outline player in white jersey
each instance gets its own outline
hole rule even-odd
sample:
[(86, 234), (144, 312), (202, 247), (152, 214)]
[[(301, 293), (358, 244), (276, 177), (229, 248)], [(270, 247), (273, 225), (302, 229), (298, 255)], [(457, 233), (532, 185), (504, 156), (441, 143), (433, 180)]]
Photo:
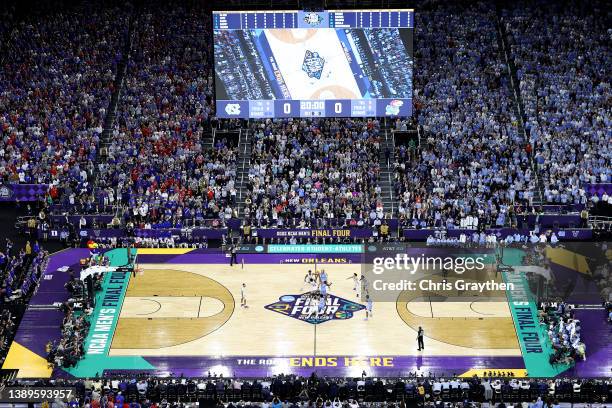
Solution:
[(315, 284), (317, 285), (321, 282), (320, 277), (320, 271), (319, 271), (315, 268), (314, 274)]
[(248, 308), (247, 304), (246, 293), (246, 285), (244, 282), (241, 287), (241, 307), (246, 308)]
[(308, 270), (308, 273), (305, 275), (302, 287), (301, 286), (300, 292), (304, 291), (304, 287), (310, 288), (308, 289), (311, 290), (315, 290), (316, 288), (316, 280), (311, 270)]
[[(368, 293), (368, 282), (365, 276), (362, 274), (360, 279), (361, 287), (361, 293), (365, 294), (367, 297)], [(358, 292), (357, 297), (361, 296), (360, 295)]]
[(368, 296), (370, 295), (366, 295), (366, 316), (364, 320), (369, 320), (367, 319), (373, 317), (373, 304), (372, 299)]
[(354, 273), (353, 275), (347, 278), (347, 280), (352, 279), (353, 281), (353, 290), (356, 291), (358, 290), (359, 283), (359, 279), (357, 273)]

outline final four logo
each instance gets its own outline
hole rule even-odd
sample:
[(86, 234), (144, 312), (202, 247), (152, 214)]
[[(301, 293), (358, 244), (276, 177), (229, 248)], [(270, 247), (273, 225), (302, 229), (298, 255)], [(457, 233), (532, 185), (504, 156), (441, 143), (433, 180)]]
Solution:
[(317, 324), (332, 320), (346, 320), (352, 318), (355, 312), (365, 309), (364, 305), (331, 295), (327, 295), (325, 306), (322, 311), (318, 314), (318, 301), (313, 301), (311, 296), (307, 293), (299, 295), (285, 295), (280, 297), (279, 301), (265, 306), (266, 309), (312, 324)]
[(319, 53), (314, 51), (306, 50), (302, 67), (302, 70), (311, 78), (320, 79), (323, 69), (325, 63), (325, 59), (319, 55)]
[(315, 27), (313, 26), (317, 26), (321, 24), (323, 20), (323, 17), (318, 14), (314, 12), (310, 12), (305, 14), (304, 18), (304, 22), (309, 25)]

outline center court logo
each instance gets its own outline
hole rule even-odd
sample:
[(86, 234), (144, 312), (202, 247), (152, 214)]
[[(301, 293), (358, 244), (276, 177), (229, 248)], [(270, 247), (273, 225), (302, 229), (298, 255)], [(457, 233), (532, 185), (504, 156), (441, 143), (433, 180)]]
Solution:
[(320, 79), (323, 69), (325, 63), (325, 59), (320, 56), (318, 52), (306, 50), (304, 59), (302, 69), (310, 78)]
[(318, 309), (318, 301), (312, 301), (312, 297), (307, 293), (299, 295), (285, 295), (280, 297), (279, 301), (265, 306), (266, 309), (312, 324), (317, 324), (332, 320), (347, 320), (353, 317), (354, 313), (359, 311), (365, 309), (364, 305), (331, 295), (327, 296), (325, 307), (320, 313), (317, 313)]

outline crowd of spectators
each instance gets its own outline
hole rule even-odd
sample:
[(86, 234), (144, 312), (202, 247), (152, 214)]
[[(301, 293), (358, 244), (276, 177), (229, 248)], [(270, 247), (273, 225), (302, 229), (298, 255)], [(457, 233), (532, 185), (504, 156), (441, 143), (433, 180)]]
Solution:
[(248, 189), (245, 200), (244, 217), (261, 226), (286, 226), (289, 219), (296, 219), (305, 224), (314, 219), (343, 219), (356, 226), (360, 221), (369, 225), (380, 225), (386, 216), (381, 197), (381, 189), (378, 183), (380, 172), (379, 156), (380, 152), (380, 125), (378, 120), (342, 119), (317, 120), (269, 120), (255, 124), (251, 129), (252, 153), (248, 176)]
[(541, 231), (537, 228), (527, 234), (522, 233), (517, 229), (514, 234), (509, 234), (502, 238), (496, 232), (474, 231), (471, 233), (462, 233), (457, 237), (450, 237), (445, 234), (431, 235), (427, 237), (426, 241), (427, 245), (436, 246), (448, 246), (452, 247), (456, 246), (467, 247), (471, 246), (476, 247), (496, 247), (497, 245), (512, 246), (526, 248), (533, 248), (535, 244), (547, 244), (551, 246), (555, 246), (559, 243), (559, 239), (556, 233), (552, 230), (545, 230)]
[(15, 333), (16, 325), (19, 321), (31, 296), (40, 280), (42, 274), (46, 268), (48, 260), (48, 253), (39, 246), (38, 241), (31, 245), (29, 240), (24, 247), (18, 251), (14, 248), (14, 244), (10, 239), (6, 239), (4, 248), (0, 253), (0, 362), (4, 358)]
[(52, 343), (47, 344), (47, 361), (52, 364), (59, 367), (73, 367), (84, 354), (84, 343), (89, 331), (90, 323), (85, 313), (77, 313), (71, 304), (64, 304), (62, 308), (65, 314), (62, 324), (61, 331), (61, 337), (56, 344)]
[(5, 307), (0, 312), (0, 363), (3, 363), (4, 359), (9, 348), (13, 337), (15, 333), (16, 325), (15, 321), (16, 317), (13, 311), (9, 307)]
[(573, 316), (573, 305), (562, 302), (544, 302), (539, 305), (539, 314), (540, 324), (546, 327), (548, 336), (554, 351), (550, 358), (551, 364), (564, 363), (571, 364), (578, 359), (586, 360), (586, 348), (580, 337), (580, 321)]
[[(70, 276), (69, 280), (64, 286), (69, 294), (68, 300), (63, 303), (60, 308), (64, 315), (61, 327), (61, 335), (58, 341), (50, 342), (46, 345), (47, 360), (52, 366), (61, 367), (72, 367), (84, 356), (84, 346), (90, 327), (90, 317), (93, 311), (91, 296), (102, 288), (103, 273), (96, 273), (91, 275), (91, 282), (93, 289), (93, 293), (89, 293), (86, 282), (74, 276), (74, 272), (71, 268), (63, 267)], [(95, 253), (90, 257), (81, 261), (81, 267), (109, 265), (109, 259), (102, 254)]]
[(209, 20), (203, 8), (173, 5), (157, 10), (146, 10), (139, 16), (124, 86), (119, 100), (116, 124), (105, 152), (106, 161), (99, 166), (98, 181), (103, 202), (120, 207), (124, 223), (132, 222), (136, 228), (148, 225), (154, 228), (182, 227), (188, 219), (192, 225), (198, 225), (206, 219), (231, 217), (236, 200), (234, 181), (236, 170), (236, 147), (226, 140), (216, 140), (213, 146), (205, 146), (204, 133), (210, 127), (209, 118), (212, 107), (212, 77), (210, 63), (212, 49)]
[(249, 100), (267, 100), (282, 98), (282, 94), (275, 93), (272, 82), (267, 75), (265, 66), (259, 59), (249, 57), (257, 54), (257, 35), (255, 31), (247, 30), (219, 30), (215, 35), (215, 61), (219, 87), (222, 91), (218, 99)]
[(127, 28), (127, 16), (118, 8), (91, 8), (83, 5), (74, 10), (51, 10), (43, 14), (33, 13), (24, 20), (15, 23), (10, 40), (11, 54), (0, 67), (0, 181), (22, 183), (46, 183), (54, 185), (52, 199), (58, 199), (63, 194), (68, 198), (78, 196), (85, 200), (89, 198), (102, 127), (112, 90), (116, 64), (120, 58), (119, 47)]
[(136, 377), (95, 378), (68, 382), (61, 380), (51, 382), (43, 380), (30, 383), (34, 385), (76, 386), (79, 406), (92, 407), (125, 406), (148, 408), (177, 403), (188, 404), (205, 400), (212, 404), (216, 401), (219, 407), (258, 407), (265, 408), (316, 407), (351, 408), (375, 406), (402, 407), (418, 404), (439, 408), (459, 403), (461, 407), (479, 407), (484, 403), (522, 404), (526, 407), (538, 408), (559, 406), (557, 401), (590, 402), (605, 402), (612, 391), (610, 380), (520, 379), (505, 376), (461, 378), (416, 377), (380, 379), (366, 377), (358, 378), (332, 378), (312, 376), (307, 378), (290, 375), (282, 375), (260, 379), (246, 379), (214, 377), (209, 374), (208, 378), (171, 377), (166, 378)]
[(28, 240), (24, 247), (18, 251), (14, 250), (12, 241), (7, 238), (4, 252), (0, 252), (0, 277), (1, 281), (0, 298), (0, 305), (16, 300), (24, 299), (31, 295), (46, 267), (48, 259), (48, 252), (42, 249), (36, 241), (32, 246)]
[(127, 248), (128, 246), (138, 248), (208, 248), (208, 239), (205, 237), (187, 237), (184, 239), (169, 234), (159, 237), (123, 237), (119, 238), (115, 237), (106, 237), (100, 238), (95, 241), (99, 249)]
[(535, 157), (542, 180), (545, 201), (551, 203), (585, 203), (587, 199), (584, 188), (584, 183), (607, 183), (611, 182), (610, 130), (612, 123), (610, 96), (610, 73), (612, 69), (612, 53), (609, 46), (610, 34), (607, 17), (607, 5), (603, 2), (592, 2), (575, 7), (569, 2), (547, 1), (543, 3), (524, 1), (504, 10), (503, 22), (508, 33), (512, 57), (517, 68), (517, 74), (526, 117), (526, 128), (535, 150)]
[(469, 228), (479, 225), (506, 226), (509, 222), (509, 214), (514, 204), (531, 205), (535, 181), (530, 164), (530, 146), (519, 134), (513, 109), (506, 66), (502, 61), (496, 33), (494, 7), (478, 2), (464, 9), (454, 4), (449, 8), (425, 9), (416, 13), (415, 30), (415, 59), (419, 62), (415, 73), (415, 105), (418, 124), (422, 130), (420, 160), (407, 160), (408, 150), (399, 150), (395, 162), (395, 191), (399, 205), (399, 216), (416, 228), (428, 226), (455, 228), (466, 225), (470, 217)]
[(2, 63), (4, 56), (8, 54), (8, 46), (10, 35), (12, 32), (14, 25), (15, 18), (14, 16), (15, 8), (15, 4), (6, 4), (0, 11), (0, 63)]
[[(298, 219), (306, 224), (312, 219), (345, 219), (350, 226), (380, 225), (390, 210), (381, 204), (379, 124), (376, 120), (285, 120), (256, 122), (249, 134), (252, 147), (248, 189), (240, 198), (235, 184), (237, 151), (231, 140), (216, 140), (213, 146), (204, 141), (214, 106), (211, 27), (204, 8), (187, 5), (174, 5), (155, 10), (145, 7), (137, 12), (107, 7), (50, 13), (11, 25), (3, 23), (2, 32), (12, 31), (11, 41), (16, 53), (3, 68), (0, 99), (0, 177), (3, 181), (50, 183), (49, 203), (60, 204), (64, 210), (91, 213), (117, 208), (121, 225), (148, 228), (199, 226), (207, 220), (244, 216), (256, 226), (285, 226)], [(607, 75), (610, 60), (601, 18), (594, 13), (573, 24), (565, 24), (573, 15), (572, 8), (552, 7), (556, 17), (548, 24), (540, 24), (547, 15), (535, 7), (512, 8), (504, 13), (528, 117), (529, 141), (520, 136), (513, 108), (507, 69), (501, 58), (494, 8), (482, 2), (468, 8), (463, 5), (425, 7), (416, 14), (415, 35), (415, 119), (423, 134), (417, 161), (413, 148), (398, 147), (392, 159), (395, 196), (404, 225), (415, 227), (477, 228), (481, 226), (512, 226), (512, 216), (531, 206), (536, 181), (530, 164), (532, 157), (544, 168), (544, 197), (549, 202), (584, 202), (583, 182), (609, 182), (609, 150), (606, 141), (610, 119)], [(134, 21), (131, 51), (109, 144), (100, 146), (102, 127), (131, 17)], [(405, 122), (397, 122), (397, 129), (408, 129)], [(244, 202), (244, 215), (236, 211)], [(541, 37), (538, 26), (547, 26)], [(584, 38), (577, 43), (570, 38)]]

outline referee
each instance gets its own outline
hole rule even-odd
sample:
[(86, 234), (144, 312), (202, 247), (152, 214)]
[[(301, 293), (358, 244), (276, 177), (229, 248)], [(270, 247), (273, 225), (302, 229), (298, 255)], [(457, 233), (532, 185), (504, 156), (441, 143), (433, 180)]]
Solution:
[(420, 325), (417, 333), (418, 351), (424, 350), (424, 331)]
[(236, 245), (232, 245), (230, 249), (230, 265), (232, 268), (234, 264), (237, 263), (237, 254)]

